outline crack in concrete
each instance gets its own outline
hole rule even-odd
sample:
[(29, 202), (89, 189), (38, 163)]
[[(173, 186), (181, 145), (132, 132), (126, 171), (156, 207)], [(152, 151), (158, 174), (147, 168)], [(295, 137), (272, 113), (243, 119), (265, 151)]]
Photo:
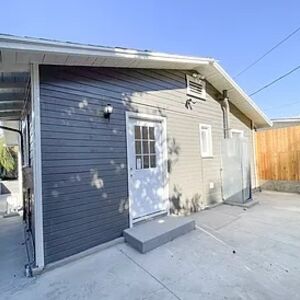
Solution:
[(183, 300), (176, 294), (166, 285), (158, 278), (146, 269), (140, 264), (136, 261), (129, 255), (124, 251), (121, 249), (118, 250), (132, 262), (136, 265), (151, 277), (157, 282), (164, 288), (173, 295), (176, 299), (181, 300)]

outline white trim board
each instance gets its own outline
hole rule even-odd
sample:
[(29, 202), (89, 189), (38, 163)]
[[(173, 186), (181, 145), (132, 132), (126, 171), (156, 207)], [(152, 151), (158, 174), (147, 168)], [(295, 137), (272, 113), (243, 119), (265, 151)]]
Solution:
[(44, 247), (43, 224), (43, 218), (42, 195), (42, 179), (41, 150), (41, 133), (40, 110), (40, 99), (39, 64), (31, 64), (31, 90), (32, 112), (33, 134), (33, 184), (34, 194), (33, 192), (34, 200), (34, 217), (35, 253), (35, 259), (36, 267), (40, 269), (44, 267)]
[[(163, 143), (164, 143), (163, 148), (163, 156), (165, 175), (165, 179), (166, 183), (164, 187), (164, 199), (169, 199), (169, 183), (168, 185), (169, 179), (167, 161), (168, 161), (167, 142), (167, 124), (166, 117), (161, 116), (130, 112), (126, 112), (126, 132), (127, 150), (126, 148), (127, 154), (127, 180), (128, 190), (129, 212), (129, 227), (132, 227), (134, 223), (139, 221), (153, 218), (154, 215), (145, 216), (140, 219), (133, 220), (131, 210), (132, 204), (132, 200), (130, 192), (130, 175), (129, 156), (129, 152), (128, 150), (130, 146), (129, 143), (130, 140), (128, 127), (130, 119), (135, 119), (161, 122), (163, 131), (162, 135)], [(170, 204), (168, 201), (168, 205), (165, 211), (158, 212), (157, 215), (165, 213), (169, 213), (170, 208)]]

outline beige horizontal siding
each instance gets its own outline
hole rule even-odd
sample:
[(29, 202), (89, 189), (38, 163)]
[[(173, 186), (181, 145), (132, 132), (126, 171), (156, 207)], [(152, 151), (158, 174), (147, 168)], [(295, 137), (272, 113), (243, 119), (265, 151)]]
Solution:
[[(208, 88), (209, 93), (206, 101), (201, 100), (197, 100), (197, 103), (192, 105), (192, 110), (186, 109), (185, 102), (189, 98), (186, 94), (185, 72), (173, 71), (155, 71), (143, 70), (140, 74), (139, 82), (143, 79), (149, 80), (148, 76), (158, 76), (159, 80), (169, 81), (167, 88), (173, 88), (173, 93), (167, 102), (163, 95), (160, 91), (154, 92), (155, 97), (151, 98), (146, 94), (141, 93), (130, 98), (128, 106), (131, 110), (149, 114), (164, 115), (167, 119), (168, 150), (169, 160), (169, 188), (170, 198), (177, 209), (179, 204), (183, 208), (202, 208), (221, 201), (220, 174), (220, 142), (223, 136), (222, 121), (222, 111), (220, 105), (212, 96), (215, 92), (212, 87)], [(214, 157), (210, 159), (202, 159), (200, 152), (199, 127), (199, 123), (210, 124), (212, 129)], [(210, 181), (214, 184), (214, 188), (210, 189), (209, 185)], [(132, 73), (128, 71), (128, 77)]]

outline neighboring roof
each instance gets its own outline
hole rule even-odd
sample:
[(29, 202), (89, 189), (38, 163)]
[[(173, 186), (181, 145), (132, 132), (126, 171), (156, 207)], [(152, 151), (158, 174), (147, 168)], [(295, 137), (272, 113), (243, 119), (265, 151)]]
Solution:
[(273, 123), (300, 123), (300, 116), (298, 117), (284, 117), (271, 119)]
[(289, 127), (300, 126), (300, 116), (298, 117), (284, 117), (271, 119), (271, 120), (273, 124), (271, 128), (266, 128), (268, 127), (257, 129), (260, 131), (278, 129), (287, 128)]
[(176, 55), (149, 51), (114, 47), (107, 47), (49, 40), (26, 37), (19, 37), (8, 35), (0, 34), (0, 72), (25, 71), (29, 71), (30, 63), (62, 65), (83, 66), (115, 67), (134, 68), (170, 69), (195, 70), (201, 74), (220, 92), (227, 88), (230, 101), (248, 117), (252, 120), (257, 128), (268, 127), (273, 124), (269, 119), (252, 100), (225, 71), (216, 60), (209, 58)]

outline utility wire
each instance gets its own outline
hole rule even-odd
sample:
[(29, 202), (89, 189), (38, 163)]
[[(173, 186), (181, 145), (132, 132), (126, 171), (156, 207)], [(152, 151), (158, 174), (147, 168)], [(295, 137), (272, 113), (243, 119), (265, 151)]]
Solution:
[(250, 64), (245, 68), (238, 73), (234, 78), (236, 78), (247, 71), (259, 62), (264, 58), (278, 47), (281, 45), (294, 35), (299, 31), (300, 31), (300, 25), (299, 27), (289, 34), (283, 39), (274, 46), (261, 56)]
[(264, 111), (268, 111), (276, 109), (275, 110), (288, 106), (286, 105), (292, 105), (299, 104), (300, 102), (300, 101), (295, 101), (297, 102), (289, 102), (284, 104), (284, 105), (269, 107), (265, 109), (264, 110)]
[(250, 96), (252, 96), (258, 93), (274, 84), (279, 81), (288, 76), (299, 69), (300, 69), (300, 65), (298, 65), (298, 66), (281, 76), (277, 78), (271, 82), (262, 87), (249, 95)]

